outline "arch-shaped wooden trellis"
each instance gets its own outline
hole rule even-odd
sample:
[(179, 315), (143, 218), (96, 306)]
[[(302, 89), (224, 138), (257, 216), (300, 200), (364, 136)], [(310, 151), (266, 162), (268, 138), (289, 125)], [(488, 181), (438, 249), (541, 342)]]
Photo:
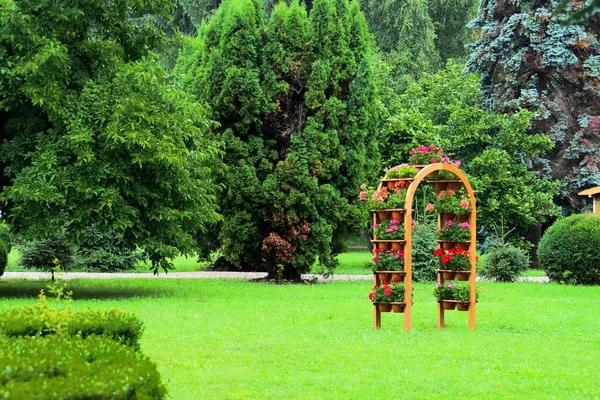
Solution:
[[(404, 283), (405, 291), (404, 300), (406, 304), (404, 308), (404, 329), (409, 332), (412, 328), (412, 228), (413, 202), (416, 191), (420, 183), (433, 173), (442, 170), (450, 172), (457, 177), (456, 183), (463, 185), (468, 195), (470, 204), (469, 225), (470, 235), (469, 248), (470, 272), (468, 281), (470, 290), (468, 327), (475, 330), (476, 316), (476, 204), (474, 192), (467, 178), (461, 170), (451, 164), (441, 163), (434, 163), (422, 168), (408, 186), (405, 205), (404, 216), (405, 241), (404, 246)], [(441, 302), (438, 302), (438, 327), (444, 328), (444, 309)], [(381, 328), (381, 317), (379, 309), (375, 305), (375, 329)], [(442, 275), (438, 273), (438, 282), (444, 283)], [(442, 220), (438, 214), (438, 226), (441, 226)], [(375, 276), (375, 285), (380, 283), (376, 274)], [(433, 183), (437, 182), (441, 183), (444, 181), (429, 181)]]

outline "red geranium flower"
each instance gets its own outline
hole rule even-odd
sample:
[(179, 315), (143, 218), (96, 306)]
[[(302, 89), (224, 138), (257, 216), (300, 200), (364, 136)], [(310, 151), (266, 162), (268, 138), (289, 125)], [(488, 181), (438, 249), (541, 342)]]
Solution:
[(439, 248), (435, 250), (433, 254), (436, 256), (442, 256), (444, 254), (444, 250), (441, 248)]
[(385, 287), (383, 292), (385, 296), (391, 296), (392, 294), (391, 288), (388, 286)]
[(375, 296), (374, 293), (370, 293), (369, 295), (369, 299), (372, 300), (373, 300), (374, 296)]
[(453, 255), (449, 253), (448, 253), (444, 255), (441, 262), (444, 266), (451, 262)]

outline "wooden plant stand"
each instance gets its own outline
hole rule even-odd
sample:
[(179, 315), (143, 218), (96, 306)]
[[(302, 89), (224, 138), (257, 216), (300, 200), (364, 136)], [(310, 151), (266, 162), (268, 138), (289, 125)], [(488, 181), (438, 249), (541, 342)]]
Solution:
[[(437, 190), (448, 190), (447, 184), (452, 184), (453, 189), (460, 185), (464, 186), (469, 198), (471, 210), (468, 215), (470, 234), (470, 241), (466, 242), (468, 247), (471, 270), (468, 280), (470, 289), (470, 296), (468, 314), (468, 328), (474, 330), (476, 323), (476, 203), (474, 193), (469, 181), (462, 171), (453, 165), (442, 163), (436, 163), (422, 167), (414, 179), (409, 180), (405, 205), (404, 213), (404, 227), (405, 231), (403, 247), (404, 255), (404, 273), (403, 281), (405, 289), (404, 298), (405, 305), (404, 310), (404, 328), (407, 332), (412, 330), (412, 226), (413, 202), (416, 190), (421, 182), (434, 173), (441, 170), (449, 171), (458, 178), (450, 182), (441, 182), (447, 185), (440, 185), (439, 181), (431, 180), (427, 182), (435, 186)], [(381, 328), (381, 313), (378, 306), (374, 303), (374, 325), (375, 329)], [(443, 304), (438, 302), (438, 328), (444, 328), (444, 311)], [(378, 213), (392, 210), (383, 210), (381, 211), (373, 211), (373, 222), (378, 224), (381, 220)], [(438, 214), (438, 228), (444, 223), (442, 217)], [(442, 274), (438, 272), (438, 282), (443, 284), (444, 280)], [(381, 282), (375, 273), (374, 278), (375, 285), (379, 286)], [(379, 187), (386, 185), (388, 180), (382, 179)], [(380, 241), (374, 236), (374, 243), (377, 247)]]

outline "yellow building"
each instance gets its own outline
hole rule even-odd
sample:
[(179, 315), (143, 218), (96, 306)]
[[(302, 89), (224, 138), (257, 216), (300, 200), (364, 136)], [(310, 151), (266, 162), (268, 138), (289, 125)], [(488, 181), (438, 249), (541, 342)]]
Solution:
[(600, 186), (597, 186), (580, 192), (577, 194), (584, 196), (588, 195), (587, 196), (593, 199), (593, 212), (597, 214), (600, 214)]

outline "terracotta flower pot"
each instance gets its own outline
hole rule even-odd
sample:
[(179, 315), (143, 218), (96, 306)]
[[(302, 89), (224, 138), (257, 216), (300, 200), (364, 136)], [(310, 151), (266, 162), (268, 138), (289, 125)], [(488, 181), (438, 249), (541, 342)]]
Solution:
[(380, 223), (382, 221), (391, 219), (391, 214), (389, 211), (385, 210), (381, 210), (378, 211), (378, 215)]
[(456, 275), (456, 272), (452, 271), (444, 271), (443, 270), (442, 275), (445, 280), (454, 280)]
[(456, 304), (458, 311), (468, 311), (470, 306), (470, 303), (468, 302), (458, 302)]
[(441, 221), (442, 223), (449, 220), (453, 220), (454, 218), (454, 214), (450, 213), (441, 213), (440, 215)]
[(392, 274), (388, 272), (379, 272), (378, 270), (377, 275), (378, 277), (381, 282), (391, 282), (392, 278)]
[(470, 271), (457, 271), (456, 274), (456, 279), (459, 281), (469, 281)]
[(447, 301), (442, 301), (442, 306), (444, 310), (454, 310), (456, 306), (456, 303)]
[(446, 190), (446, 186), (447, 186), (446, 182), (440, 181), (432, 181), (433, 186), (435, 191), (438, 193), (439, 193)]
[(389, 251), (391, 248), (391, 243), (387, 242), (378, 242), (378, 248), (383, 251)]
[(469, 214), (457, 214), (456, 216), (456, 220), (461, 222), (468, 221), (469, 219)]
[(395, 210), (391, 212), (391, 218), (393, 219), (400, 220), (401, 222), (403, 221), (404, 211)]
[(453, 242), (445, 241), (441, 241), (441, 243), (442, 249), (446, 250), (450, 250), (453, 246)]
[(404, 243), (400, 242), (392, 242), (391, 245), (392, 250), (395, 251), (403, 251), (404, 249)]
[(468, 250), (469, 248), (469, 243), (467, 242), (456, 242), (456, 247), (463, 250)]
[(447, 189), (445, 190), (453, 190), (455, 191), (461, 189), (463, 185), (461, 181), (457, 180), (459, 181), (455, 181), (447, 182)]
[(394, 189), (395, 181), (387, 181), (385, 182), (388, 189)]
[(399, 282), (404, 280), (405, 273), (403, 272), (392, 272), (391, 277), (392, 281), (395, 281), (393, 280), (398, 279), (397, 281)]
[(382, 312), (391, 312), (392, 308), (392, 305), (388, 303), (379, 303), (378, 306), (379, 311)]
[(392, 309), (394, 313), (403, 313), (405, 309), (405, 303), (399, 302), (393, 302), (395, 303), (391, 303)]

